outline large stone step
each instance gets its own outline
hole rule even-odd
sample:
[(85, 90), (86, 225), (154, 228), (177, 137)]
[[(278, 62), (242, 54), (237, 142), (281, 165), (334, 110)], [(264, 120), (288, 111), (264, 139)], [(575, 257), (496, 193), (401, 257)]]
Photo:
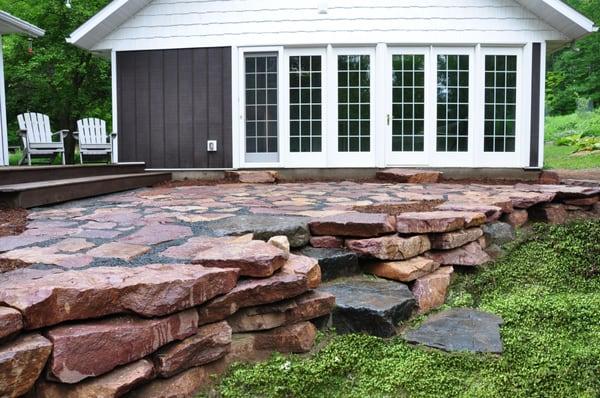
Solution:
[(299, 254), (316, 259), (318, 261), (321, 271), (321, 275), (322, 281), (330, 281), (337, 278), (353, 276), (361, 273), (357, 254), (351, 251), (343, 249), (316, 248), (308, 246), (298, 252)]

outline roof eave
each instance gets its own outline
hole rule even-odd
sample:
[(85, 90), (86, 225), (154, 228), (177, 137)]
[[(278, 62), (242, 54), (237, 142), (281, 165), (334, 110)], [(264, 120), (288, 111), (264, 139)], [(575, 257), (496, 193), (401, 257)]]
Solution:
[(4, 11), (0, 11), (0, 20), (14, 28), (14, 31), (5, 33), (19, 33), (27, 35), (35, 38), (44, 36), (46, 31), (34, 25), (12, 15)]

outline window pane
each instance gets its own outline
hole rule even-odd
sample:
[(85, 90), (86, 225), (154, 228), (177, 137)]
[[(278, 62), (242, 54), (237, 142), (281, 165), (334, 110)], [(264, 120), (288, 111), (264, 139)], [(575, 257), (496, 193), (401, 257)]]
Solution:
[[(245, 59), (246, 122), (246, 153), (258, 153), (277, 152), (278, 122), (277, 80), (278, 76), (277, 63), (277, 55), (248, 54)], [(290, 98), (293, 103), (296, 96), (295, 91), (290, 91)], [(297, 107), (292, 109), (292, 113), (297, 112)]]
[[(437, 151), (444, 152), (468, 152), (469, 110), (469, 55), (438, 55), (437, 62), (438, 66), (437, 77), (438, 75), (437, 118)], [(486, 81), (490, 78), (486, 72)], [(493, 79), (493, 72), (490, 77)]]
[(371, 82), (370, 59), (370, 55), (339, 55), (338, 61), (338, 152), (370, 152), (370, 86)]
[(392, 74), (393, 78), (392, 103), (392, 151), (397, 152), (422, 152), (424, 148), (424, 98), (425, 94), (424, 81), (424, 55), (418, 54), (397, 54), (392, 56)]
[[(290, 100), (290, 152), (321, 152), (321, 146), (320, 142), (322, 105), (321, 100), (321, 56), (304, 56), (290, 56), (290, 88), (291, 92), (299, 92), (294, 97), (294, 101)], [(301, 72), (296, 74), (292, 68), (299, 68)], [(347, 89), (340, 89), (340, 93), (342, 97)], [(312, 138), (319, 135), (318, 139)]]
[(484, 152), (514, 152), (515, 150), (516, 89), (516, 84), (517, 76), (516, 72), (517, 56), (495, 55), (486, 55), (486, 76), (491, 74), (494, 78), (489, 80), (486, 78), (485, 100), (484, 145)]

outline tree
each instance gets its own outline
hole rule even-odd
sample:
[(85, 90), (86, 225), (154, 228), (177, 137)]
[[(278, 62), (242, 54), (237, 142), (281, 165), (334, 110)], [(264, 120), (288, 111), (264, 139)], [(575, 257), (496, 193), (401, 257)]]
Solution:
[(9, 140), (12, 144), (18, 144), (16, 133), (16, 115), (26, 111), (34, 111), (48, 114), (55, 129), (75, 129), (76, 120), (85, 116), (93, 116), (111, 120), (111, 81), (110, 64), (107, 60), (67, 43), (65, 39), (73, 31), (107, 4), (111, 0), (73, 0), (71, 8), (66, 7), (64, 0), (0, 0), (0, 8), (45, 30), (47, 35), (31, 42), (26, 37), (15, 35), (5, 36), (4, 41), (5, 73), (7, 89), (7, 115), (10, 127)]

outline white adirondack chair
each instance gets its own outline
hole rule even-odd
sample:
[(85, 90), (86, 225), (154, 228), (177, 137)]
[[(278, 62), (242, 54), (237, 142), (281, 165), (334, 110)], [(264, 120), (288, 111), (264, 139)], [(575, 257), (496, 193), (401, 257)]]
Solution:
[(106, 123), (104, 120), (93, 118), (85, 118), (77, 121), (77, 127), (78, 131), (74, 133), (75, 138), (79, 141), (80, 155), (80, 161), (82, 165), (84, 155), (97, 156), (103, 155), (108, 156), (108, 162), (111, 162), (114, 140), (116, 133), (107, 134)]
[[(24, 164), (25, 158), (31, 167), (31, 160), (32, 156), (45, 156), (52, 155), (52, 161), (57, 155), (61, 155), (63, 166), (65, 163), (64, 137), (68, 134), (68, 130), (63, 130), (53, 133), (50, 126), (50, 121), (48, 116), (40, 113), (25, 113), (17, 116), (19, 127), (19, 132), (23, 140), (24, 152), (20, 164)], [(54, 135), (59, 137), (59, 141), (53, 141)]]

